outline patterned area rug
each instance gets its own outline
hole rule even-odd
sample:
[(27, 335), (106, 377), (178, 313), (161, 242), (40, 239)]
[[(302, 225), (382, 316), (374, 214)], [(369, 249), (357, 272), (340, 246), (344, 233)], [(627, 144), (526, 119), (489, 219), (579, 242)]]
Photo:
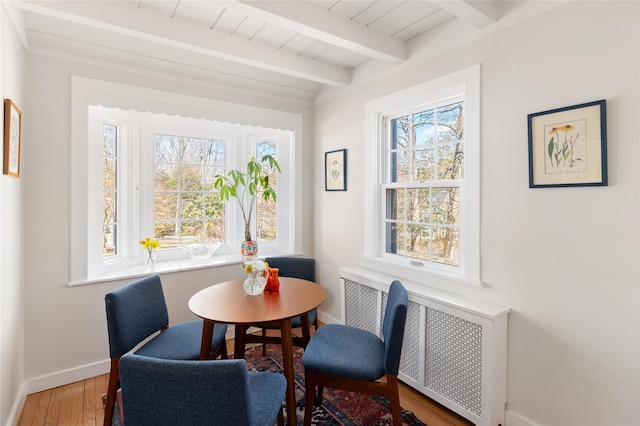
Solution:
[[(325, 388), (323, 402), (320, 407), (315, 407), (312, 417), (312, 425), (322, 426), (337, 425), (341, 426), (370, 425), (382, 426), (387, 425), (392, 425), (392, 417), (388, 400), (384, 398)], [(283, 372), (281, 346), (277, 345), (267, 345), (267, 356), (263, 358), (261, 346), (248, 349), (245, 355), (249, 369), (255, 371)], [(303, 352), (302, 348), (294, 348), (294, 366), (296, 389), (297, 410), (296, 414), (298, 426), (303, 424), (305, 400), (304, 369), (301, 362)], [(404, 409), (402, 414), (403, 426), (426, 426), (411, 412)]]
[[(392, 425), (392, 417), (388, 401), (384, 398), (325, 388), (323, 402), (320, 407), (315, 407), (312, 417), (312, 425), (321, 426), (383, 426)], [(248, 349), (245, 356), (250, 371), (284, 372), (280, 345), (267, 345), (267, 356), (263, 358), (261, 346)], [(302, 348), (294, 348), (294, 371), (295, 375), (297, 408), (296, 413), (298, 425), (303, 425), (305, 399), (304, 376), (304, 369), (301, 362), (303, 352)], [(112, 426), (124, 426), (121, 396), (119, 391), (116, 400), (116, 405), (112, 422)], [(403, 426), (426, 426), (411, 412), (403, 409), (402, 416)]]

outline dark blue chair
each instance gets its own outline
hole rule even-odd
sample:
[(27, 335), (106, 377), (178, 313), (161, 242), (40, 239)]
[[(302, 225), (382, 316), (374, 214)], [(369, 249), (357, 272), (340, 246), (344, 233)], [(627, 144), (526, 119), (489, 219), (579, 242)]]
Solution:
[[(402, 422), (397, 380), (408, 306), (408, 296), (402, 284), (396, 280), (390, 285), (382, 330), (384, 341), (368, 331), (348, 326), (333, 324), (324, 325), (316, 330), (305, 351), (302, 360), (305, 371), (306, 400), (304, 426), (310, 426), (314, 403), (319, 406), (322, 401), (323, 387), (329, 387), (354, 392), (363, 393), (386, 397), (390, 402), (394, 426), (400, 426)], [(384, 377), (386, 381), (378, 381)]]
[[(164, 359), (199, 360), (202, 338), (203, 320), (189, 321), (169, 327), (169, 318), (160, 277), (153, 275), (131, 283), (106, 295), (105, 302), (111, 363), (105, 409), (104, 426), (111, 425), (116, 395), (120, 382), (118, 363), (121, 357), (132, 350), (151, 335), (160, 332), (138, 349), (136, 353), (144, 356)], [(227, 324), (215, 324), (211, 352), (212, 358), (227, 358), (227, 354), (225, 337)]]
[(186, 425), (191, 426), (272, 426), (276, 420), (282, 425), (283, 419), (281, 408), (287, 384), (283, 375), (277, 373), (259, 372), (249, 372), (245, 360), (210, 360), (197, 362), (151, 358), (133, 354), (127, 354), (120, 359), (119, 366), (121, 378), (124, 424), (138, 426)]
[[(270, 267), (279, 269), (278, 273), (279, 277), (287, 277), (298, 278), (313, 282), (316, 282), (316, 264), (315, 259), (311, 258), (293, 257), (269, 257), (265, 259)], [(275, 323), (264, 323), (244, 325), (242, 330), (244, 343), (261, 343), (263, 347), (263, 355), (266, 355), (266, 343), (281, 344), (280, 338), (276, 336), (267, 336), (267, 330), (279, 330), (279, 325), (276, 321)], [(310, 338), (310, 326), (313, 325), (317, 331), (318, 326), (317, 319), (317, 310), (314, 309), (308, 313), (308, 327), (304, 327), (300, 316), (292, 318), (292, 329), (301, 328), (303, 334), (302, 338), (294, 336), (293, 343), (296, 346), (305, 347)], [(261, 329), (261, 335), (247, 334), (248, 327), (256, 327)]]

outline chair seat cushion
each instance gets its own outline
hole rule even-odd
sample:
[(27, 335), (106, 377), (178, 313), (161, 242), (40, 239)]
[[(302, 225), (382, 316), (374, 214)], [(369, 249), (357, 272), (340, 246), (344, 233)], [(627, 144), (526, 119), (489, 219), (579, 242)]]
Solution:
[(282, 374), (278, 374), (266, 372), (248, 372), (250, 398), (252, 407), (249, 417), (251, 425), (259, 425), (270, 426), (274, 424), (281, 405), (284, 399), (287, 385), (286, 379)]
[(370, 332), (352, 327), (333, 324), (328, 324), (318, 328), (318, 329), (311, 339), (303, 355), (302, 362), (304, 368), (318, 373), (371, 381), (376, 380), (384, 376), (384, 343), (376, 336)]
[[(200, 355), (200, 350), (202, 338), (203, 320), (194, 320), (170, 326), (167, 330), (157, 335), (137, 350), (136, 354), (155, 358), (181, 360), (198, 360)], [(225, 336), (227, 328), (226, 324), (217, 323), (214, 327), (214, 334), (212, 344), (212, 352), (221, 344), (225, 344)]]

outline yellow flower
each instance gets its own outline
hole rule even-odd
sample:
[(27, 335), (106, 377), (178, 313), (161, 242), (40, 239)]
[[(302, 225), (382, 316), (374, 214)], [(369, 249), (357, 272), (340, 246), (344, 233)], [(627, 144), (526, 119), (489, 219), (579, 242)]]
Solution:
[(153, 240), (148, 237), (144, 239), (139, 241), (139, 242), (143, 247), (144, 249), (149, 250), (153, 250), (157, 249), (160, 245), (160, 242), (154, 239), (155, 240)]
[(247, 264), (245, 268), (245, 272), (250, 274), (251, 273), (253, 269), (251, 265), (249, 264)]

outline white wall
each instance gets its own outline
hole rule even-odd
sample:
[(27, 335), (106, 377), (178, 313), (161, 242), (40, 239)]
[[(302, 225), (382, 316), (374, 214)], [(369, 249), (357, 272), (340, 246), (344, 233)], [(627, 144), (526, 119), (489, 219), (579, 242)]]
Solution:
[[(362, 217), (373, 207), (363, 198), (364, 144), (372, 142), (364, 140), (364, 103), (477, 63), (481, 65), (481, 261), (483, 289), (457, 284), (450, 290), (512, 308), (509, 318), (507, 424), (574, 425), (640, 425), (639, 406), (640, 319), (639, 270), (639, 146), (639, 2), (572, 2), (535, 18), (388, 75), (378, 81), (323, 101), (315, 107), (315, 251), (322, 283), (331, 290), (322, 311), (340, 319), (338, 267), (356, 264), (363, 249)], [(606, 98), (607, 104), (609, 187), (529, 189), (528, 183), (527, 114)], [(323, 152), (343, 148), (348, 150), (348, 192), (323, 192)]]
[[(24, 180), (0, 174), (0, 424), (6, 424), (13, 412), (17, 411), (21, 396), (21, 388), (24, 378), (24, 344), (23, 340), (24, 330), (22, 279), (21, 270), (21, 255), (23, 247), (22, 232), (23, 225), (22, 216), (23, 209), (22, 200), (24, 188)], [(3, 101), (7, 98), (12, 99), (25, 115), (24, 75), (26, 55), (3, 3), (0, 7), (0, 28), (1, 40), (0, 61), (1, 65), (0, 86)], [(0, 158), (4, 155), (0, 149)]]
[[(108, 370), (108, 344), (103, 295), (133, 280), (124, 280), (80, 286), (69, 287), (70, 241), (70, 76), (74, 75), (184, 94), (258, 106), (303, 114), (303, 164), (298, 165), (304, 169), (310, 167), (310, 106), (296, 105), (243, 93), (235, 93), (215, 87), (205, 87), (171, 78), (79, 63), (35, 54), (28, 54), (27, 101), (31, 123), (24, 146), (24, 222), (28, 224), (24, 231), (25, 257), (24, 262), (25, 304), (25, 378), (29, 392), (60, 385), (61, 380), (82, 379)], [(214, 283), (242, 277), (242, 270), (237, 265), (162, 275), (171, 323), (195, 319), (187, 305), (189, 297), (199, 290)], [(302, 182), (305, 195), (303, 221), (303, 251), (311, 257), (312, 238), (310, 221), (311, 211), (310, 178)]]

